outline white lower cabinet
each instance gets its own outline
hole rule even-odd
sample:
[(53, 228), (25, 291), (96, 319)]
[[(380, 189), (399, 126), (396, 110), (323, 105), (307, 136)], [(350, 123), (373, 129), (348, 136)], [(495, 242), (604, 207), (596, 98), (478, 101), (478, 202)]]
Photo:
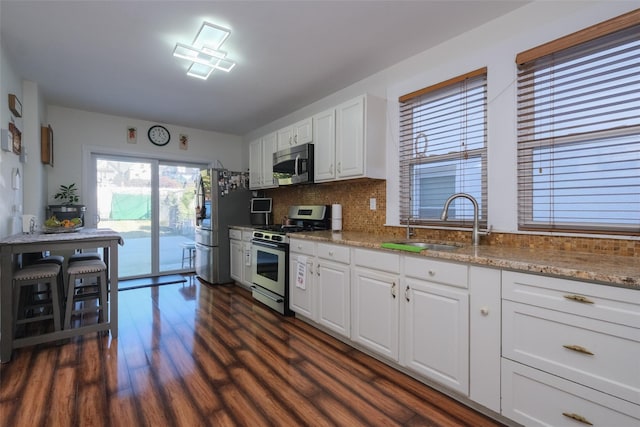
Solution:
[(393, 361), (398, 361), (399, 355), (399, 291), (400, 255), (379, 251), (360, 249), (354, 249), (354, 265), (352, 275), (352, 303), (351, 307), (352, 323), (352, 339), (359, 344)]
[[(320, 243), (299, 239), (290, 239), (290, 283), (289, 287), (290, 309), (296, 313), (325, 327), (345, 337), (350, 337), (350, 251), (349, 247), (345, 246)], [(304, 276), (304, 281), (299, 280)]]
[(348, 247), (318, 243), (317, 248), (317, 262), (316, 269), (318, 313), (317, 321), (322, 325), (347, 338), (351, 337), (350, 294), (351, 290), (350, 269), (350, 251)]
[(251, 285), (252, 278), (251, 277), (251, 231), (247, 230), (233, 229), (229, 229), (230, 243), (230, 277), (237, 282), (248, 287)]
[[(503, 275), (502, 340), (502, 411), (505, 416), (528, 425), (574, 425), (577, 421), (586, 424), (614, 426), (640, 425), (640, 295), (637, 290), (617, 288), (570, 280), (505, 271)], [(526, 401), (532, 398), (539, 400), (534, 404)]]
[(526, 426), (557, 426), (576, 427), (589, 425), (607, 427), (636, 427), (640, 425), (640, 406), (562, 378), (504, 358), (502, 362), (502, 415)]
[(498, 413), (500, 412), (500, 397), (501, 383), (500, 379), (501, 363), (501, 271), (497, 269), (475, 266), (469, 266), (469, 395), (470, 399)]
[(289, 305), (291, 310), (311, 320), (317, 321), (317, 310), (315, 302), (316, 298), (315, 280), (316, 250), (316, 244), (310, 241), (295, 239), (290, 239), (290, 266)]
[(401, 328), (402, 332), (401, 353), (401, 364), (421, 375), (444, 385), (464, 395), (469, 395), (469, 316), (468, 267), (464, 265), (430, 260), (425, 258), (405, 256), (404, 260), (405, 264), (405, 276), (402, 286)]

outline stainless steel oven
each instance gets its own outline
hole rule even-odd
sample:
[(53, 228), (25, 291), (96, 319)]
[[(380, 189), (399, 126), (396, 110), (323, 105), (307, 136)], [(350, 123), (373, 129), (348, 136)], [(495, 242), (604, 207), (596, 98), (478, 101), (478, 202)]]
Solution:
[(288, 304), (289, 246), (287, 237), (280, 233), (272, 233), (254, 230), (251, 247), (252, 291), (253, 297), (282, 314), (287, 315), (291, 314)]
[(290, 224), (265, 226), (258, 227), (252, 232), (251, 249), (251, 260), (252, 294), (254, 298), (284, 315), (293, 315), (289, 305), (289, 239), (288, 234), (303, 231), (325, 230), (329, 229), (330, 207), (323, 205), (290, 206), (288, 213)]

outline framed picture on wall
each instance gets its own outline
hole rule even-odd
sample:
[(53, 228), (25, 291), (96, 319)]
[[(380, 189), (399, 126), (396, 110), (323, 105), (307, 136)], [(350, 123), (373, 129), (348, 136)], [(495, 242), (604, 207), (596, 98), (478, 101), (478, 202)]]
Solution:
[(21, 151), (21, 133), (14, 123), (9, 123), (9, 132), (11, 133), (12, 145), (12, 149), (15, 154), (20, 155)]
[(41, 162), (48, 165), (53, 166), (53, 132), (52, 128), (49, 124), (48, 126), (41, 126)]

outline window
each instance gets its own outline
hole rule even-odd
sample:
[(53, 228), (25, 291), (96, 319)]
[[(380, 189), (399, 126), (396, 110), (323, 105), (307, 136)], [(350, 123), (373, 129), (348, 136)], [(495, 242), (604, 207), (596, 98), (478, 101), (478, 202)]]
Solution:
[(485, 227), (487, 222), (486, 159), (486, 118), (487, 72), (484, 68), (400, 97), (400, 144), (399, 148), (400, 174), (400, 222), (406, 224), (407, 218), (411, 217), (411, 224), (458, 226), (469, 226), (473, 220), (473, 206), (468, 200), (461, 198), (454, 200), (450, 206), (448, 220), (444, 223), (440, 218), (446, 200), (454, 193), (466, 193), (474, 197), (479, 204), (479, 223)]
[(524, 230), (640, 234), (640, 9), (518, 55), (518, 201), (519, 229)]

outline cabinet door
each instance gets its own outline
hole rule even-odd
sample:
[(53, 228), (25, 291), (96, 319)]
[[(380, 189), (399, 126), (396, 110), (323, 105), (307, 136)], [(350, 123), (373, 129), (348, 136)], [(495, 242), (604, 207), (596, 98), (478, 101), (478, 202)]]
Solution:
[(348, 338), (351, 336), (350, 331), (350, 279), (349, 266), (344, 264), (330, 262), (322, 259), (318, 259), (317, 269), (318, 309), (318, 322), (336, 332)]
[(285, 149), (290, 148), (294, 145), (294, 131), (293, 127), (289, 126), (289, 127), (282, 129), (278, 130), (276, 134), (277, 144), (276, 152), (277, 151)]
[(242, 241), (233, 239), (230, 239), (230, 275), (232, 279), (239, 282), (243, 282), (244, 264), (244, 246)]
[(262, 165), (263, 187), (268, 188), (277, 186), (274, 179), (273, 174), (273, 154), (276, 149), (276, 134), (275, 132), (262, 138)]
[(335, 179), (335, 109), (332, 108), (324, 112), (317, 114), (313, 119), (314, 163), (314, 178), (316, 182), (330, 181)]
[(256, 188), (260, 188), (262, 185), (263, 174), (262, 171), (263, 164), (262, 153), (262, 143), (261, 139), (250, 142), (249, 153), (249, 184), (251, 189)]
[(242, 283), (249, 288), (252, 284), (252, 268), (251, 243), (246, 241), (243, 244), (243, 278)]
[(312, 142), (312, 129), (313, 127), (311, 118), (307, 118), (309, 119), (302, 120), (294, 124), (293, 131), (293, 145), (298, 145)]
[[(298, 253), (290, 252), (289, 283), (289, 308), (296, 313), (315, 321), (317, 320), (316, 311), (314, 304), (315, 277), (314, 264), (315, 258)], [(304, 283), (297, 283), (299, 267), (298, 263), (302, 261), (305, 268), (305, 279)]]
[(355, 268), (353, 276), (352, 297), (352, 314), (353, 318), (352, 339), (379, 354), (393, 360), (398, 361), (399, 342), (398, 338), (399, 330), (399, 300), (398, 296), (399, 282), (397, 276), (362, 268)]
[(359, 97), (351, 101), (338, 106), (336, 110), (336, 165), (337, 178), (350, 178), (364, 175), (364, 97)]
[(407, 278), (403, 284), (402, 294), (403, 308), (403, 325), (402, 364), (412, 370), (449, 387), (465, 395), (469, 394), (469, 300), (467, 291), (419, 280)]

